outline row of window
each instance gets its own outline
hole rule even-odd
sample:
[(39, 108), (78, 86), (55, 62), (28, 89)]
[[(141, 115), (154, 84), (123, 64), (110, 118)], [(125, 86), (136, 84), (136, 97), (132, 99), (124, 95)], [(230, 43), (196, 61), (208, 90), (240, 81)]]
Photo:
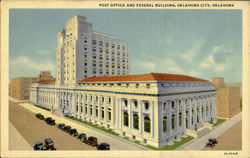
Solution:
[[(121, 72), (120, 70), (116, 71), (115, 70), (109, 71), (111, 70), (106, 70), (106, 74), (111, 74), (109, 73), (115, 74), (117, 71), (118, 76), (119, 75), (122, 73), (124, 75), (126, 75), (126, 72), (124, 71)], [(88, 73), (88, 69), (86, 68), (84, 68), (84, 73)], [(103, 74), (104, 72), (101, 68), (99, 71), (100, 74)], [(96, 74), (97, 72), (97, 70), (95, 69), (93, 69), (93, 73)], [(128, 71), (127, 72), (128, 74)]]
[[(99, 45), (102, 46), (103, 46), (104, 42), (103, 41), (99, 41)], [(105, 46), (108, 47), (109, 47), (110, 43), (109, 42), (105, 42)], [(92, 40), (92, 44), (95, 44), (93, 45), (97, 44), (97, 41), (96, 40)], [(85, 37), (84, 40), (85, 43), (89, 42), (88, 41), (87, 37)], [(120, 45), (116, 45), (116, 48), (119, 50), (121, 46)], [(126, 46), (122, 46), (122, 50), (126, 50)], [(115, 48), (115, 44), (111, 44), (111, 47), (114, 48)]]
[(92, 85), (93, 86), (97, 85), (110, 86), (108, 87), (113, 86), (114, 86), (114, 85), (128, 88), (131, 84), (132, 85), (136, 88), (138, 88), (145, 85), (147, 86), (145, 87), (149, 89), (150, 88), (150, 84), (149, 83), (145, 84), (138, 84), (140, 83), (133, 84), (125, 83), (127, 84), (116, 83), (118, 84), (112, 83), (82, 83), (82, 85)]

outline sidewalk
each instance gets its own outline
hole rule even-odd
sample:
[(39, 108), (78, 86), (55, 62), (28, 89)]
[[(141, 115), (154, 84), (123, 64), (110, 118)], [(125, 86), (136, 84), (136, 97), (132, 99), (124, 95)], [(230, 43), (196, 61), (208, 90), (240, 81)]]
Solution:
[(17, 130), (12, 124), (13, 123), (9, 122), (9, 150), (33, 150), (33, 149), (29, 144), (21, 135)]
[(9, 100), (12, 102), (17, 103), (22, 103), (29, 102), (29, 100), (19, 100), (9, 96)]
[(177, 150), (200, 150), (204, 148), (209, 138), (214, 137), (212, 138), (217, 138), (223, 134), (241, 120), (242, 120), (242, 113), (240, 113), (238, 114), (232, 118), (228, 119), (228, 120), (217, 127), (212, 131), (209, 133), (205, 135), (200, 138), (194, 140), (178, 148)]
[(121, 138), (117, 137), (114, 136), (99, 130), (80, 123), (70, 119), (61, 117), (54, 115), (49, 111), (44, 110), (40, 108), (27, 103), (20, 103), (22, 104), (18, 104), (29, 111), (36, 113), (40, 113), (44, 115), (45, 119), (47, 117), (52, 117), (58, 123), (65, 123), (65, 124), (77, 129), (78, 133), (84, 133), (88, 136), (95, 136), (98, 138), (98, 142), (105, 142), (110, 144), (112, 148), (112, 150), (149, 150), (146, 148), (141, 146), (134, 143), (129, 142)]

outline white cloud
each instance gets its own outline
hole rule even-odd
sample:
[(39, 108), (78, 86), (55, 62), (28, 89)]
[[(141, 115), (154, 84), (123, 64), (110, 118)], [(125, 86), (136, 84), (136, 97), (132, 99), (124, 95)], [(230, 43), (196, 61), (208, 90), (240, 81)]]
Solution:
[(184, 72), (184, 70), (179, 66), (178, 65), (175, 60), (170, 58), (166, 58), (164, 61), (164, 63), (160, 62), (158, 62), (163, 64), (159, 66), (166, 68), (165, 69), (168, 71), (166, 72), (174, 73), (183, 74)]
[(40, 61), (38, 62), (40, 63), (36, 62), (35, 62), (29, 58), (25, 56), (19, 56), (19, 57), (10, 61), (10, 65), (14, 68), (17, 68), (22, 69), (27, 71), (27, 69), (30, 70), (47, 71), (54, 71), (56, 67), (55, 64), (49, 61), (44, 62)]
[(199, 53), (205, 43), (205, 40), (201, 40), (197, 41), (196, 43), (194, 43), (192, 47), (184, 53), (183, 54), (182, 53), (180, 57), (185, 60), (189, 62), (192, 62), (193, 58)]

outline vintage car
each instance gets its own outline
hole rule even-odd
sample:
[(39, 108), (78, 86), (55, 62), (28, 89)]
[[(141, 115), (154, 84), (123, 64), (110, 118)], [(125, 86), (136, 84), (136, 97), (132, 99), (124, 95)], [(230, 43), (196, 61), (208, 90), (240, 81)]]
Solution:
[(77, 138), (78, 139), (83, 142), (84, 142), (88, 139), (87, 138), (85, 133), (82, 133), (78, 135)]
[(50, 138), (46, 138), (44, 142), (44, 146), (45, 146), (47, 150), (50, 150), (53, 149), (51, 150), (55, 149), (53, 140)]
[(56, 126), (61, 130), (65, 127), (65, 124), (64, 123), (60, 123)]
[(34, 150), (47, 150), (46, 147), (44, 147), (42, 142), (37, 142), (34, 146)]
[(106, 143), (103, 143), (99, 144), (97, 147), (96, 145), (97, 150), (110, 150), (110, 145)]
[(219, 142), (214, 138), (210, 138), (209, 137), (208, 142), (210, 142), (215, 145)]
[(39, 114), (36, 114), (36, 117), (41, 120), (42, 120), (46, 119), (44, 117), (41, 113), (37, 113)]
[(63, 129), (64, 132), (69, 133), (70, 129), (71, 131), (71, 126), (65, 126)]
[(46, 124), (49, 120), (53, 120), (52, 119), (51, 117), (47, 117), (45, 120)]
[(88, 137), (88, 139), (86, 141), (86, 143), (93, 146), (97, 146), (98, 144), (97, 138), (92, 136)]
[(54, 119), (51, 119), (47, 121), (47, 124), (51, 125), (55, 125), (56, 124)]
[(207, 142), (205, 146), (205, 147), (209, 147), (213, 148), (215, 145), (213, 143), (209, 142)]
[(78, 133), (76, 129), (72, 129), (69, 131), (69, 135), (76, 136), (78, 135)]

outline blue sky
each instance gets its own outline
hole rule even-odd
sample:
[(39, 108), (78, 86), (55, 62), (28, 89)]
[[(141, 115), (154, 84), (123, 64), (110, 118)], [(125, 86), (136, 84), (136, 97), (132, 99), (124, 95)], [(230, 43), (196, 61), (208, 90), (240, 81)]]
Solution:
[(242, 15), (241, 10), (162, 10), (140, 9), (77, 9), (10, 9), (10, 30), (9, 57), (10, 65), (9, 74), (10, 78), (14, 77), (29, 76), (37, 76), (40, 71), (45, 71), (50, 70), (55, 77), (56, 71), (56, 62), (57, 32), (64, 27), (67, 20), (76, 15), (86, 16), (88, 22), (93, 23), (93, 30), (99, 32), (112, 35), (124, 41), (128, 41), (130, 45), (131, 74), (141, 74), (153, 72), (189, 75), (209, 80), (213, 77), (224, 77), (226, 82), (241, 82), (242, 78)]

